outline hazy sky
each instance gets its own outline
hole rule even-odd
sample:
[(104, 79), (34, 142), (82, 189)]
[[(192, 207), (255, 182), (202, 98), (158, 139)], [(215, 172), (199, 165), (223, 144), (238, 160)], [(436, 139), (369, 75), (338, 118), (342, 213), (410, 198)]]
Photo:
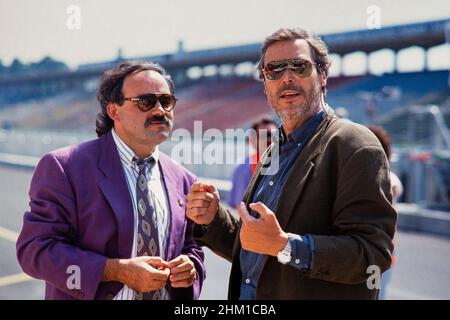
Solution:
[[(25, 62), (36, 61), (48, 54), (73, 66), (83, 63), (102, 61), (116, 57), (118, 48), (122, 48), (124, 57), (132, 57), (176, 51), (178, 41), (182, 38), (186, 50), (259, 42), (268, 34), (283, 26), (301, 26), (322, 34), (326, 33), (366, 28), (368, 16), (367, 9), (370, 5), (377, 5), (380, 9), (382, 26), (396, 24), (446, 18), (450, 18), (450, 0), (396, 0), (328, 0), (317, 1), (279, 0), (273, 1), (257, 0), (168, 0), (164, 1), (144, 0), (109, 1), (103, 0), (0, 0), (0, 58), (4, 64), (9, 64), (15, 56)], [(70, 14), (65, 11), (71, 5), (76, 5), (80, 10), (81, 29), (68, 30), (67, 24)]]

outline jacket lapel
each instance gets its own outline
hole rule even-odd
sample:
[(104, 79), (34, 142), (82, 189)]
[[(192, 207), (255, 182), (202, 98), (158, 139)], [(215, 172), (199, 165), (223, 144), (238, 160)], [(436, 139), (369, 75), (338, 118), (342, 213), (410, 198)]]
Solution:
[(180, 243), (180, 238), (182, 235), (182, 229), (184, 225), (185, 217), (185, 202), (186, 204), (185, 196), (182, 192), (182, 189), (179, 185), (181, 180), (173, 170), (169, 159), (163, 154), (160, 155), (159, 163), (161, 174), (164, 180), (165, 189), (170, 210), (170, 226), (168, 238), (168, 244), (166, 250), (166, 260), (168, 261), (174, 258), (177, 243)]
[(331, 122), (334, 116), (334, 111), (328, 107), (325, 109), (327, 115), (307, 144), (301, 152), (299, 156), (296, 160), (291, 170), (291, 173), (287, 179), (282, 189), (276, 213), (279, 222), (282, 229), (286, 230), (295, 205), (301, 195), (305, 185), (314, 170), (316, 158), (322, 151), (322, 143), (324, 134)]
[(118, 231), (118, 239), (119, 243), (118, 248), (120, 258), (129, 258), (131, 254), (134, 230), (134, 217), (133, 208), (125, 177), (116, 146), (110, 132), (100, 138), (100, 157), (98, 166), (100, 171), (104, 174), (104, 179), (99, 181), (99, 186), (105, 197), (112, 208), (117, 221)]
[[(276, 212), (277, 218), (282, 229), (286, 230), (290, 218), (293, 212), (294, 206), (301, 194), (306, 183), (314, 168), (314, 161), (319, 152), (320, 145), (315, 141), (311, 141), (302, 151), (300, 155), (295, 162), (291, 171), (291, 173), (287, 179), (282, 189)], [(318, 137), (316, 136), (312, 138)]]

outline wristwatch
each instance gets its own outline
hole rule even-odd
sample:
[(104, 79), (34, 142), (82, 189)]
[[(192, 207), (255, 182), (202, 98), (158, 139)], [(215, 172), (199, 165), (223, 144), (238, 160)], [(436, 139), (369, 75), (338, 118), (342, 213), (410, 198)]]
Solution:
[(285, 246), (282, 250), (278, 252), (277, 257), (278, 261), (283, 264), (288, 264), (291, 260), (292, 259), (291, 252), (292, 251), (290, 239), (289, 241), (289, 238)]

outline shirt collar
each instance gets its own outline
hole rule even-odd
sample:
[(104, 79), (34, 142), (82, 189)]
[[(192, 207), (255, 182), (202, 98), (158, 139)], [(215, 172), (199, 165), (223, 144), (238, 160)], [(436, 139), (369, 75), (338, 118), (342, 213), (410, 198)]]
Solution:
[[(118, 149), (121, 160), (131, 166), (134, 162), (133, 161), (134, 157), (137, 157), (133, 150), (127, 145), (123, 141), (116, 133), (114, 128), (112, 128), (112, 135), (117, 148)], [(158, 146), (156, 146), (154, 151), (150, 156), (143, 160), (146, 160), (152, 157), (155, 159), (155, 163), (157, 163), (159, 159), (160, 152)]]
[(325, 117), (325, 111), (321, 108), (315, 115), (310, 118), (303, 124), (295, 129), (287, 138), (282, 125), (278, 126), (278, 133), (277, 137), (281, 145), (288, 142), (293, 141), (298, 144), (299, 143), (303, 143), (315, 130)]

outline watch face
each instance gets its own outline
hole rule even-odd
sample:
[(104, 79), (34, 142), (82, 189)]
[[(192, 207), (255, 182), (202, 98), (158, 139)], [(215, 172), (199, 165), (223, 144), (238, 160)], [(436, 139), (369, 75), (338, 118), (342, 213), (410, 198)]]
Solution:
[(284, 264), (288, 263), (289, 261), (290, 263), (291, 257), (288, 253), (283, 252), (285, 251), (280, 251), (282, 252), (278, 253), (277, 257), (279, 262), (283, 263)]
[(289, 239), (284, 249), (277, 254), (277, 258), (280, 263), (285, 264), (289, 263), (291, 260), (291, 245)]

